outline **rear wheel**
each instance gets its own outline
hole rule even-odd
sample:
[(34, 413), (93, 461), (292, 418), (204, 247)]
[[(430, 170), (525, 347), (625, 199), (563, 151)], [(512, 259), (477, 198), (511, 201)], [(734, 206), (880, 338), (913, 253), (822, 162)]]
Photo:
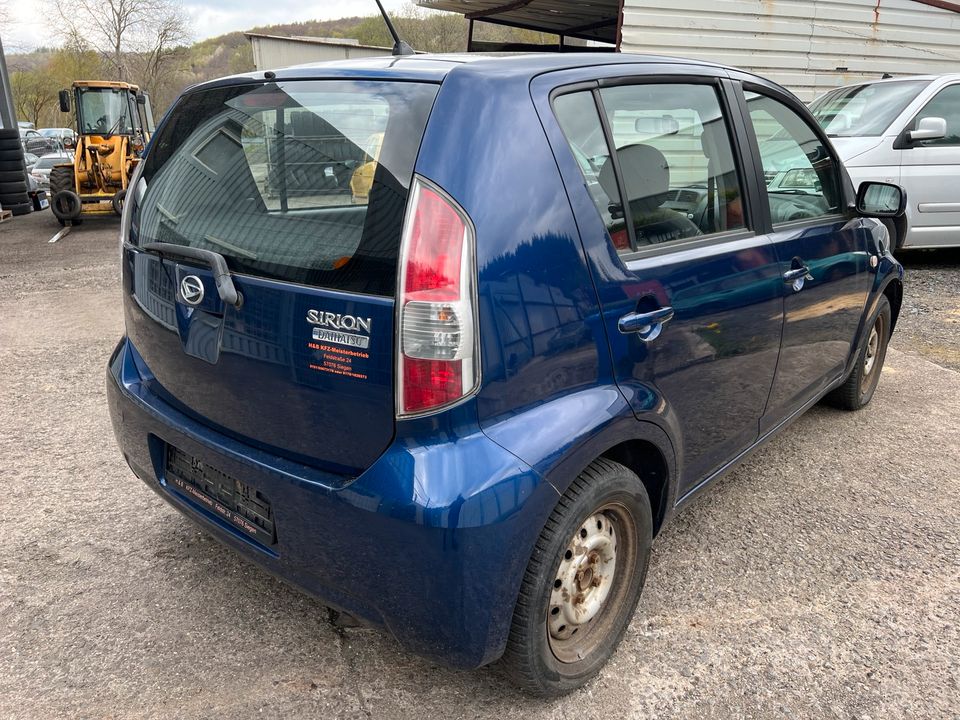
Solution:
[(501, 667), (511, 681), (529, 691), (542, 696), (556, 696), (575, 690), (597, 674), (618, 646), (631, 619), (644, 583), (652, 539), (652, 519), (649, 499), (640, 478), (620, 464), (602, 458), (589, 466), (573, 483), (560, 500), (541, 533), (525, 573)]
[(859, 410), (870, 402), (878, 385), (889, 341), (891, 329), (891, 312), (889, 302), (885, 296), (881, 296), (870, 322), (860, 349), (855, 366), (844, 384), (832, 392), (827, 398), (830, 404), (845, 410)]

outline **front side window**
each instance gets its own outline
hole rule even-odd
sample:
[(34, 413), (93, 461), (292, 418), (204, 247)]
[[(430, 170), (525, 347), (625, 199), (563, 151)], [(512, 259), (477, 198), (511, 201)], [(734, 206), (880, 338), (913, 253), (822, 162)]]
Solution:
[(947, 128), (945, 138), (935, 140), (923, 141), (921, 145), (960, 145), (960, 85), (952, 85), (940, 91), (919, 113), (913, 126), (915, 130), (920, 119), (927, 117), (936, 117), (945, 119)]
[(745, 92), (751, 122), (757, 138), (764, 172), (773, 224), (816, 218), (839, 213), (842, 202), (838, 169), (836, 163), (823, 142), (806, 121), (791, 108), (767, 96), (752, 92)]
[(555, 112), (618, 251), (628, 252), (648, 246), (745, 228), (742, 194), (727, 125), (724, 121), (716, 89), (708, 85), (676, 84), (610, 86), (598, 92), (616, 152), (616, 163), (611, 156), (591, 92), (562, 96), (555, 101)]

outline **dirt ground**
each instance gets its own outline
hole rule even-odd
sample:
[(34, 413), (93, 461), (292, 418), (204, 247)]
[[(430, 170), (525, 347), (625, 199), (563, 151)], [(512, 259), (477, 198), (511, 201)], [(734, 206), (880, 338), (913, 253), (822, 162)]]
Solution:
[(116, 221), (89, 222), (57, 245), (46, 244), (58, 227), (47, 212), (0, 225), (0, 523), (0, 718), (232, 718), (236, 717), (581, 719), (600, 718), (960, 718), (960, 375), (958, 368), (957, 294), (960, 260), (953, 254), (910, 256), (904, 316), (873, 404), (858, 414), (816, 407), (691, 505), (657, 539), (645, 593), (622, 646), (598, 679), (568, 698), (548, 703), (519, 695), (489, 670), (455, 673), (403, 652), (393, 639), (372, 630), (334, 630), (322, 605), (238, 558), (168, 507), (129, 472), (115, 446), (105, 405), (105, 361), (122, 332), (118, 278)]

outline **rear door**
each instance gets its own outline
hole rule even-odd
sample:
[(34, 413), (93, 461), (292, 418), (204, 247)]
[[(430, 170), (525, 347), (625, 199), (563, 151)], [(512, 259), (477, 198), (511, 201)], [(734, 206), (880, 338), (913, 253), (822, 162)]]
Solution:
[[(368, 467), (391, 441), (394, 431), (394, 298), (401, 224), (417, 151), (437, 85), (367, 81), (298, 81), (224, 87), (199, 91), (184, 97), (155, 138), (132, 196), (131, 233), (124, 248), (127, 329), (149, 387), (186, 416), (263, 450), (351, 476)], [(211, 268), (170, 251), (161, 256), (143, 247), (154, 241), (214, 251), (225, 257), (242, 300), (238, 308), (219, 298)], [(363, 166), (373, 179), (362, 198), (350, 190), (353, 174)], [(370, 158), (364, 150), (378, 134), (384, 137), (378, 158)]]
[(758, 202), (744, 184), (743, 157), (735, 130), (739, 117), (730, 111), (721, 78), (665, 77), (604, 80), (602, 86), (559, 94), (553, 101), (554, 111), (579, 167), (578, 176), (565, 171), (584, 244), (591, 259), (617, 382), (638, 416), (669, 426), (681, 460), (681, 494), (722, 467), (757, 439), (758, 426), (776, 370), (783, 312), (777, 260), (768, 238), (753, 231), (752, 207)]
[(842, 375), (857, 335), (872, 278), (869, 267), (868, 234), (859, 219), (850, 216), (845, 203), (840, 165), (815, 122), (804, 114), (797, 103), (769, 88), (749, 87), (744, 97), (748, 125), (755, 137), (763, 174), (756, 182), (763, 187), (762, 177), (775, 178), (787, 172), (796, 179), (788, 188), (772, 179), (765, 188), (773, 241), (780, 268), (779, 293), (783, 296), (784, 318), (782, 345), (776, 377), (761, 430), (765, 431), (812, 400)]
[(942, 139), (919, 142), (915, 144), (906, 143), (904, 138), (898, 139), (898, 146), (904, 147), (901, 152), (901, 181), (907, 192), (907, 198), (910, 205), (911, 226), (906, 245), (913, 247), (957, 246), (960, 242), (960, 197), (956, 183), (960, 177), (960, 83), (954, 83), (943, 88), (931, 99), (906, 129), (915, 129), (919, 120), (925, 117), (938, 117), (946, 119), (947, 129), (946, 136)]

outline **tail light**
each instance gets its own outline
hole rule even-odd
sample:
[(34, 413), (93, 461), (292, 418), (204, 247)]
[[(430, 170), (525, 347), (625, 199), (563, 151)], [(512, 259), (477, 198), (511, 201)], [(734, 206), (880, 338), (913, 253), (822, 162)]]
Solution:
[(477, 388), (480, 374), (477, 340), (475, 261), (475, 236), (471, 222), (463, 210), (440, 189), (420, 178), (415, 178), (401, 243), (400, 264), (398, 326), (398, 416), (419, 415), (447, 407), (470, 395)]

